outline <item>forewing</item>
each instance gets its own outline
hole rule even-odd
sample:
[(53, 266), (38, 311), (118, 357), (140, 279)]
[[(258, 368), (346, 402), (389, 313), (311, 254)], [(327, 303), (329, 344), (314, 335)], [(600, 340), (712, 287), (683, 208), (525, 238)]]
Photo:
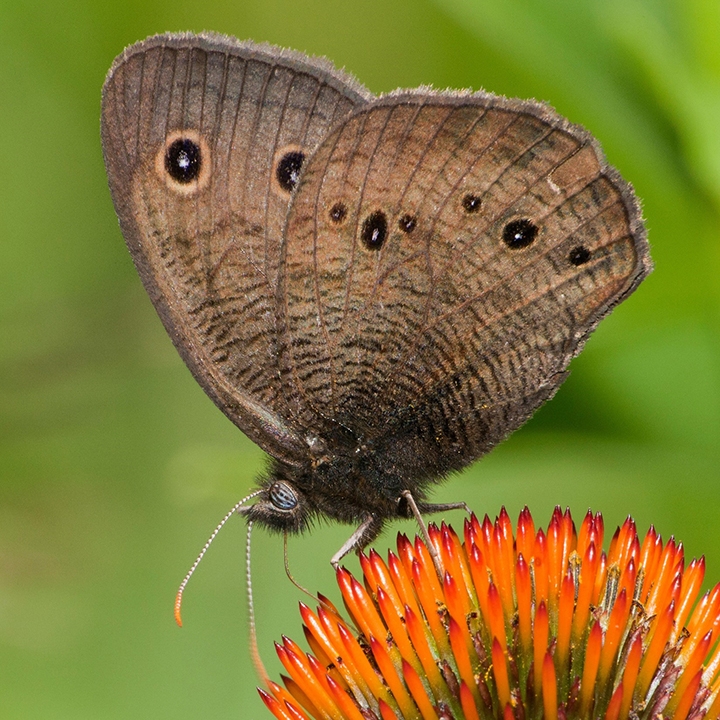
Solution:
[[(171, 337), (198, 381), (229, 418), (271, 454), (287, 459), (301, 450), (296, 431), (288, 425), (286, 407), (278, 385), (275, 300), (282, 229), (301, 161), (320, 143), (332, 125), (370, 97), (357, 82), (323, 62), (294, 53), (214, 35), (170, 35), (151, 38), (126, 50), (114, 63), (103, 90), (102, 140), (110, 187), (125, 239), (147, 290)], [(193, 182), (177, 182), (168, 172), (166, 157), (174, 141), (193, 143), (199, 150), (200, 170)]]
[(489, 95), (407, 94), (387, 97), (361, 109), (324, 141), (306, 168), (289, 212), (280, 289), (283, 369), (296, 411), (312, 422), (349, 429), (358, 440), (419, 436), (440, 469), (464, 466), (518, 426), (560, 385), (566, 367), (600, 319), (635, 288), (651, 267), (638, 204), (631, 189), (607, 163), (590, 135), (539, 103), (508, 100)]

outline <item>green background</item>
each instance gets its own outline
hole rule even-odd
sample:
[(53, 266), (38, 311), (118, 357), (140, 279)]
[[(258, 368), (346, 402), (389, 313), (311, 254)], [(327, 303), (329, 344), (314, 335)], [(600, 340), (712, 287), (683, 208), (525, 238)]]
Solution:
[[(656, 270), (635, 295), (600, 326), (556, 398), (508, 442), (435, 493), (439, 500), (465, 499), (479, 513), (495, 514), (504, 503), (514, 518), (525, 502), (544, 525), (554, 504), (570, 505), (578, 520), (589, 506), (602, 511), (611, 530), (630, 512), (644, 532), (652, 522), (663, 535), (683, 539), (688, 555), (707, 554), (709, 584), (720, 578), (720, 317), (720, 3), (716, 0), (441, 0), (348, 2), (135, 0), (126, 3), (0, 0), (0, 718), (268, 718), (257, 696), (248, 654), (243, 568), (244, 524), (237, 520), (223, 532), (188, 588), (182, 631), (171, 620), (174, 590), (216, 522), (251, 486), (264, 457), (206, 398), (176, 354), (145, 295), (121, 238), (106, 185), (99, 141), (100, 88), (111, 61), (126, 45), (159, 31), (209, 29), (322, 54), (354, 73), (375, 93), (419, 85), (484, 88), (504, 95), (541, 98), (598, 135), (611, 162), (633, 183), (643, 201)], [(260, 532), (255, 534), (254, 576), (261, 649), (277, 678), (272, 642), (285, 632), (301, 641), (296, 591), (283, 575), (281, 542)], [(328, 560), (350, 529), (330, 525), (290, 544), (291, 564), (298, 579), (313, 589), (331, 590), (335, 584)], [(387, 531), (378, 545), (389, 543), (404, 524)]]

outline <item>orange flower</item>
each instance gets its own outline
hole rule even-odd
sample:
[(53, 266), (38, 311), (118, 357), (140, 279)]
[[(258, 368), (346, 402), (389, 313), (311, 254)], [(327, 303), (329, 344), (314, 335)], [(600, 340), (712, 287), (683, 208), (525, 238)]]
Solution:
[(278, 720), (343, 719), (357, 720), (494, 718), (503, 720), (593, 718), (623, 720), (630, 718), (716, 719), (720, 713), (720, 583), (695, 603), (704, 577), (704, 558), (685, 566), (683, 548), (671, 538), (665, 545), (652, 527), (641, 541), (630, 517), (614, 534), (607, 553), (603, 551), (603, 517), (587, 512), (578, 533), (569, 512), (556, 508), (546, 531), (536, 529), (527, 507), (520, 514), (515, 534), (505, 509), (495, 521), (466, 519), (462, 542), (450, 525), (430, 526), (429, 534), (444, 572), (440, 582), (427, 545), (398, 535), (397, 553), (389, 553), (387, 563), (373, 550), (361, 556), (364, 584), (342, 568), (336, 575), (351, 622), (346, 621), (325, 597), (316, 613), (302, 603), (300, 610), (311, 655), (285, 637), (276, 650), (289, 676), (259, 693)]

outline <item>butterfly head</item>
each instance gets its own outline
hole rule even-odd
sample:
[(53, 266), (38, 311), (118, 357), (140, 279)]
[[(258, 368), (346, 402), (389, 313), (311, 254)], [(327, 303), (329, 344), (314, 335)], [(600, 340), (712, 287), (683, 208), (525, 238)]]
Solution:
[(292, 482), (286, 479), (273, 477), (260, 493), (256, 502), (247, 509), (248, 520), (262, 524), (272, 530), (297, 533), (305, 529), (308, 523), (309, 508), (303, 495)]

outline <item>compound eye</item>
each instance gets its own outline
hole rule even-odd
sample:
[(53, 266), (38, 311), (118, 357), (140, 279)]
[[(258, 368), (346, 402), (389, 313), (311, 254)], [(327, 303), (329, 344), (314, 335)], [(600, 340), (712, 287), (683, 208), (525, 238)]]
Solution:
[(296, 508), (298, 504), (298, 495), (292, 486), (285, 482), (281, 481), (276, 481), (270, 486), (269, 493), (270, 502), (279, 510), (284, 511), (290, 511)]

